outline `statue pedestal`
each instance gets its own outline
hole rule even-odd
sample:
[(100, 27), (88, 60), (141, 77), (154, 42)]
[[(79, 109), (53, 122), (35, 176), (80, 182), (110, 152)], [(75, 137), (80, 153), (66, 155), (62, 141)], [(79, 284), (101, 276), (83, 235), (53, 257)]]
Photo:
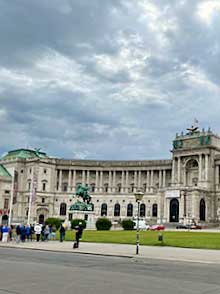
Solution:
[(71, 218), (70, 216), (69, 219), (81, 219), (85, 220), (87, 225), (86, 224), (86, 229), (90, 229), (91, 230), (96, 229), (95, 224), (95, 215), (94, 211), (87, 211), (71, 210), (67, 213), (69, 213), (69, 217), (71, 214)]

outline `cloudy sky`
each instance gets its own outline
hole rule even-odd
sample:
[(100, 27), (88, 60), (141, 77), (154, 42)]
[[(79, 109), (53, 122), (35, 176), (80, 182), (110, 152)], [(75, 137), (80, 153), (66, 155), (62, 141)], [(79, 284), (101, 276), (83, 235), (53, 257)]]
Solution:
[(0, 0), (0, 154), (16, 148), (40, 148), (52, 156), (68, 158), (97, 159), (147, 159), (170, 158), (171, 142), (175, 136), (176, 132), (180, 132), (190, 125), (195, 117), (199, 120), (200, 126), (207, 128), (211, 126), (215, 133), (220, 133), (220, 0), (64, 0)]

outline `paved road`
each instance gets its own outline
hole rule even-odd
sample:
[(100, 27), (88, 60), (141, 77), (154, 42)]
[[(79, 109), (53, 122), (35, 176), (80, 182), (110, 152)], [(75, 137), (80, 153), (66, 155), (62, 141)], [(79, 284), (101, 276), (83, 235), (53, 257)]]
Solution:
[(27, 294), (43, 293), (64, 294), (69, 293), (80, 294), (109, 294), (115, 293), (137, 294), (141, 293), (148, 294), (157, 294), (161, 293), (165, 294), (200, 293), (198, 294), (220, 293), (220, 280), (219, 275), (220, 269), (219, 265), (162, 261), (150, 259), (142, 261), (129, 258), (97, 256), (65, 253), (36, 251), (21, 249), (14, 249), (0, 248), (0, 294)]

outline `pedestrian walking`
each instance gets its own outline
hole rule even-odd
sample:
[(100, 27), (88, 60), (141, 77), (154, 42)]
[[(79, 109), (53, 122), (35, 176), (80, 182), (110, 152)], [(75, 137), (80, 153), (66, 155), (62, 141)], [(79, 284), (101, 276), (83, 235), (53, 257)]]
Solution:
[(60, 242), (63, 242), (65, 235), (65, 229), (63, 225), (61, 224), (59, 231), (60, 233)]
[(41, 225), (37, 223), (34, 228), (36, 236), (37, 243), (38, 242), (40, 241), (41, 231), (42, 230)]
[(45, 237), (45, 240), (48, 241), (49, 241), (50, 229), (48, 225), (46, 225), (44, 233)]
[(20, 229), (20, 234), (21, 232), (20, 238), (22, 243), (23, 242), (24, 243), (26, 239), (26, 228), (23, 224)]
[(75, 234), (75, 241), (73, 245), (73, 248), (78, 248), (79, 246), (79, 241), (82, 237), (83, 231), (82, 221), (81, 223), (80, 221), (78, 227), (75, 228), (76, 233)]
[(7, 242), (8, 241), (8, 237), (9, 229), (7, 225), (3, 225), (2, 232), (2, 242)]
[(20, 225), (17, 225), (16, 228), (16, 243), (19, 243), (20, 241), (21, 230), (20, 229)]
[(52, 226), (52, 230), (51, 234), (50, 239), (55, 241), (56, 239), (56, 233), (57, 229), (55, 225)]

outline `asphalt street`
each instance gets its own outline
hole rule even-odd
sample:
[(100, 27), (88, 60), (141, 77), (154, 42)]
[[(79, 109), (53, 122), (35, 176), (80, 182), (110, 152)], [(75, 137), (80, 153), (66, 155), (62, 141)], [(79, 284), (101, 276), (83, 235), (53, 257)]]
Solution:
[(22, 294), (38, 293), (87, 294), (104, 294), (116, 293), (137, 294), (141, 293), (150, 294), (156, 294), (160, 293), (167, 294), (198, 293), (202, 294), (215, 293), (220, 293), (220, 277), (219, 279), (220, 266), (212, 264), (191, 263), (164, 261), (150, 259), (142, 261), (141, 259), (129, 258), (96, 256), (81, 254), (62, 253), (14, 249), (0, 248), (0, 294), (5, 293)]

